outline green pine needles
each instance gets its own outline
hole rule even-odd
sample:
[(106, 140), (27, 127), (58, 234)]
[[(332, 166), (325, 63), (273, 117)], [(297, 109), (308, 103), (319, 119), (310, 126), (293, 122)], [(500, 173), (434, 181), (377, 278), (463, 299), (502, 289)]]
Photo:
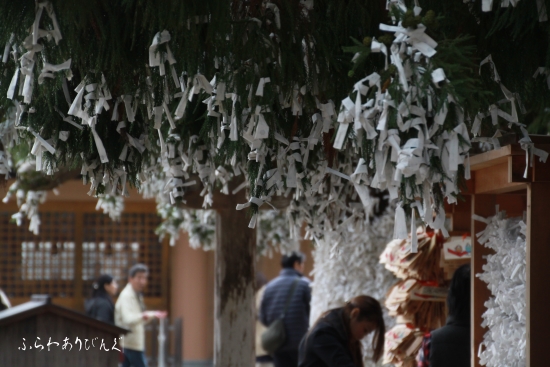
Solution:
[[(179, 205), (188, 187), (200, 180), (205, 209), (211, 204), (214, 189), (228, 192), (229, 181), (245, 176), (250, 196), (251, 227), (255, 225), (259, 207), (276, 195), (292, 195), (296, 200), (322, 197), (329, 201), (331, 182), (326, 176), (336, 171), (357, 184), (386, 189), (407, 208), (421, 199), (438, 211), (443, 198), (455, 198), (466, 173), (463, 162), (472, 146), (468, 132), (489, 137), (510, 128), (521, 135), (523, 124), (532, 132), (547, 132), (546, 117), (548, 110), (548, 21), (539, 22), (540, 14), (533, 2), (520, 1), (516, 7), (483, 14), (475, 3), (429, 1), (405, 2), (306, 0), (255, 1), (93, 0), (84, 2), (20, 0), (0, 3), (0, 44), (6, 46), (0, 64), (0, 110), (7, 120), (0, 132), (1, 148), (12, 158), (11, 171), (26, 162), (50, 178), (59, 171), (79, 170), (95, 196), (125, 196), (128, 183), (155, 197), (168, 218), (166, 205)], [(423, 176), (396, 177), (398, 184), (386, 186), (380, 170), (387, 170), (387, 177), (404, 167), (397, 158), (407, 151), (421, 160)], [(420, 137), (442, 148), (452, 141), (450, 155), (461, 154), (458, 165), (451, 157), (452, 175), (439, 154), (413, 152), (417, 147), (403, 145)], [(426, 47), (401, 37), (404, 33), (427, 37), (438, 44)], [(424, 109), (424, 123), (413, 123), (415, 108)], [(380, 30), (380, 24), (394, 25), (407, 32)], [(491, 104), (503, 112), (494, 120), (489, 111)], [(376, 73), (377, 77), (359, 87), (357, 81)], [(493, 59), (479, 71), (479, 63), (491, 53)], [(175, 218), (169, 232), (181, 225), (181, 218)], [(370, 113), (363, 122), (354, 112)], [(395, 152), (380, 153), (390, 146)]]

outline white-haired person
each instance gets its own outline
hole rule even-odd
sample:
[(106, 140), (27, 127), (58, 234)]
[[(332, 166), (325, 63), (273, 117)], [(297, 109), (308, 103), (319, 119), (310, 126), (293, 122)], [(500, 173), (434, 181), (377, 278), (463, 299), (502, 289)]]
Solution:
[(146, 265), (142, 264), (136, 264), (130, 268), (129, 273), (128, 283), (125, 288), (121, 292), (115, 305), (115, 325), (131, 330), (123, 339), (122, 344), (124, 356), (122, 367), (147, 367), (147, 362), (144, 354), (145, 346), (145, 336), (144, 325), (154, 317), (161, 318), (166, 317), (166, 311), (146, 311), (142, 293), (147, 285), (147, 280), (149, 271)]

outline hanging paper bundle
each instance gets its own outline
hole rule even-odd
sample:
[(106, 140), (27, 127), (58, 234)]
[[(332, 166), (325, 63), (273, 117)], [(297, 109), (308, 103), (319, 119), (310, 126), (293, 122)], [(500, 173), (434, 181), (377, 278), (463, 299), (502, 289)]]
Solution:
[[(261, 2), (256, 6), (245, 6), (238, 2), (206, 2), (197, 8), (192, 2), (177, 2), (165, 7), (152, 1), (109, 4), (105, 9), (93, 2), (87, 7), (76, 7), (70, 2), (55, 2), (55, 9), (65, 18), (58, 23), (52, 2), (3, 2), (1, 9), (18, 17), (6, 17), (0, 36), (5, 44), (1, 67), (1, 88), (14, 112), (10, 129), (0, 129), (0, 140), (12, 141), (14, 128), (29, 147), (35, 169), (48, 175), (77, 164), (90, 195), (127, 197), (129, 184), (140, 187), (145, 196), (155, 197), (166, 218), (166, 233), (177, 234), (178, 212), (167, 207), (181, 205), (191, 185), (202, 185), (203, 208), (212, 206), (214, 189), (230, 195), (228, 183), (235, 179), (242, 183), (238, 190), (248, 190), (250, 199), (237, 207), (251, 211), (250, 227), (257, 225), (259, 207), (270, 202), (275, 195), (284, 195), (309, 204), (307, 221), (319, 223), (337, 190), (326, 189), (329, 174), (352, 182), (363, 206), (350, 207), (349, 222), (366, 215), (365, 193), (370, 187), (389, 191), (390, 199), (397, 199), (394, 237), (403, 239), (407, 234), (407, 215), (416, 216), (445, 235), (443, 201), (456, 202), (460, 180), (469, 177), (470, 132), (477, 135), (486, 122), (505, 119), (518, 129), (516, 108), (522, 109), (517, 95), (502, 87), (506, 101), (468, 111), (478, 89), (469, 63), (474, 54), (460, 37), (437, 32), (438, 16), (432, 11), (424, 11), (417, 5), (408, 9), (403, 0), (387, 0), (387, 13), (376, 2), (348, 3), (301, 1)], [(351, 87), (340, 62), (341, 41), (358, 29), (375, 35), (370, 19), (376, 23), (390, 14), (392, 25), (380, 24), (382, 36), (364, 39), (353, 59), (355, 72), (361, 60), (381, 58)], [(545, 159), (526, 136), (523, 126), (521, 142), (529, 165), (535, 156)], [(126, 17), (128, 28), (110, 27), (112, 19), (127, 12), (136, 16)], [(8, 150), (0, 151), (0, 174), (7, 174)], [(353, 159), (334, 163), (332, 146)], [(336, 15), (351, 13), (351, 17), (334, 21)], [(79, 31), (66, 32), (73, 24), (79, 24)], [(335, 121), (337, 126), (332, 142), (330, 131)], [(538, 68), (538, 76), (547, 75), (547, 70)], [(482, 65), (493, 64), (487, 58)], [(544, 6), (536, 7), (542, 15)]]
[[(366, 164), (364, 185), (389, 191), (390, 198), (399, 200), (396, 212), (394, 238), (404, 240), (407, 236), (406, 211), (410, 212), (414, 219), (417, 211), (424, 223), (448, 237), (444, 224), (443, 199), (455, 204), (459, 179), (469, 178), (468, 152), (470, 148), (470, 139), (465, 120), (465, 110), (457, 103), (458, 98), (452, 83), (447, 77), (438, 58), (438, 43), (428, 33), (429, 29), (424, 23), (433, 25), (434, 13), (421, 15), (422, 9), (417, 6), (412, 10), (407, 9), (402, 1), (388, 2), (395, 25), (380, 24), (380, 30), (389, 33), (377, 38), (366, 38), (363, 44), (349, 49), (357, 52), (354, 57), (355, 62), (380, 53), (386, 65), (384, 72), (371, 74), (357, 81), (350, 96), (343, 100), (338, 117), (339, 126), (333, 147), (337, 149), (344, 149), (347, 141), (355, 141), (356, 146), (362, 147), (361, 154)], [(416, 248), (416, 241), (413, 237), (412, 246)]]
[(483, 267), (483, 272), (475, 275), (486, 283), (491, 293), (491, 297), (485, 304), (487, 309), (482, 316), (484, 320), (482, 326), (488, 328), (478, 353), (480, 364), (490, 367), (505, 366), (524, 366), (526, 358), (527, 331), (526, 326), (526, 239), (527, 227), (524, 221), (519, 218), (506, 218), (506, 212), (497, 210), (497, 215), (489, 218), (474, 216), (474, 218), (487, 224), (484, 230), (476, 234), (480, 243), (495, 252), (487, 256), (487, 262)]

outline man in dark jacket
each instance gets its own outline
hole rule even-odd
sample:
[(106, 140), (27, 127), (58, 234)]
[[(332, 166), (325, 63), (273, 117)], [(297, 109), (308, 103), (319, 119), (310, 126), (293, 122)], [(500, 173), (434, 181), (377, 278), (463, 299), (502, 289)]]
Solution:
[(296, 367), (298, 364), (298, 350), (301, 339), (307, 332), (309, 324), (309, 319), (311, 295), (310, 281), (302, 275), (304, 267), (305, 255), (299, 252), (294, 252), (283, 256), (281, 261), (282, 269), (279, 276), (267, 284), (260, 307), (260, 320), (266, 327), (282, 316), (287, 298), (289, 295), (293, 284), (296, 279), (298, 280), (291, 298), (283, 321), (286, 335), (286, 341), (273, 355), (275, 367)]

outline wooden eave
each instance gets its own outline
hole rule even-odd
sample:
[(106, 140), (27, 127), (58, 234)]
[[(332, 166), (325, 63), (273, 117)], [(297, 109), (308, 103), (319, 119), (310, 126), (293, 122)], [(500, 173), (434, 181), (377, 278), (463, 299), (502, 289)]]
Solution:
[(116, 335), (125, 334), (129, 332), (129, 330), (92, 318), (86, 315), (58, 305), (49, 302), (31, 301), (5, 310), (0, 312), (0, 327), (17, 322), (21, 321), (28, 318), (45, 314), (50, 313), (64, 318), (70, 320)]
[[(478, 194), (498, 194), (522, 190), (526, 189), (528, 183), (535, 182), (550, 182), (550, 172), (539, 159), (537, 156), (533, 156), (533, 160), (529, 159), (529, 166), (527, 169), (527, 177), (524, 177), (526, 166), (526, 151), (522, 149), (520, 144), (515, 143), (490, 151), (486, 152), (470, 157), (470, 168), (472, 172), (472, 178), (473, 182), (469, 185), (473, 193)], [(550, 136), (530, 135), (531, 138), (536, 148), (550, 152)]]

